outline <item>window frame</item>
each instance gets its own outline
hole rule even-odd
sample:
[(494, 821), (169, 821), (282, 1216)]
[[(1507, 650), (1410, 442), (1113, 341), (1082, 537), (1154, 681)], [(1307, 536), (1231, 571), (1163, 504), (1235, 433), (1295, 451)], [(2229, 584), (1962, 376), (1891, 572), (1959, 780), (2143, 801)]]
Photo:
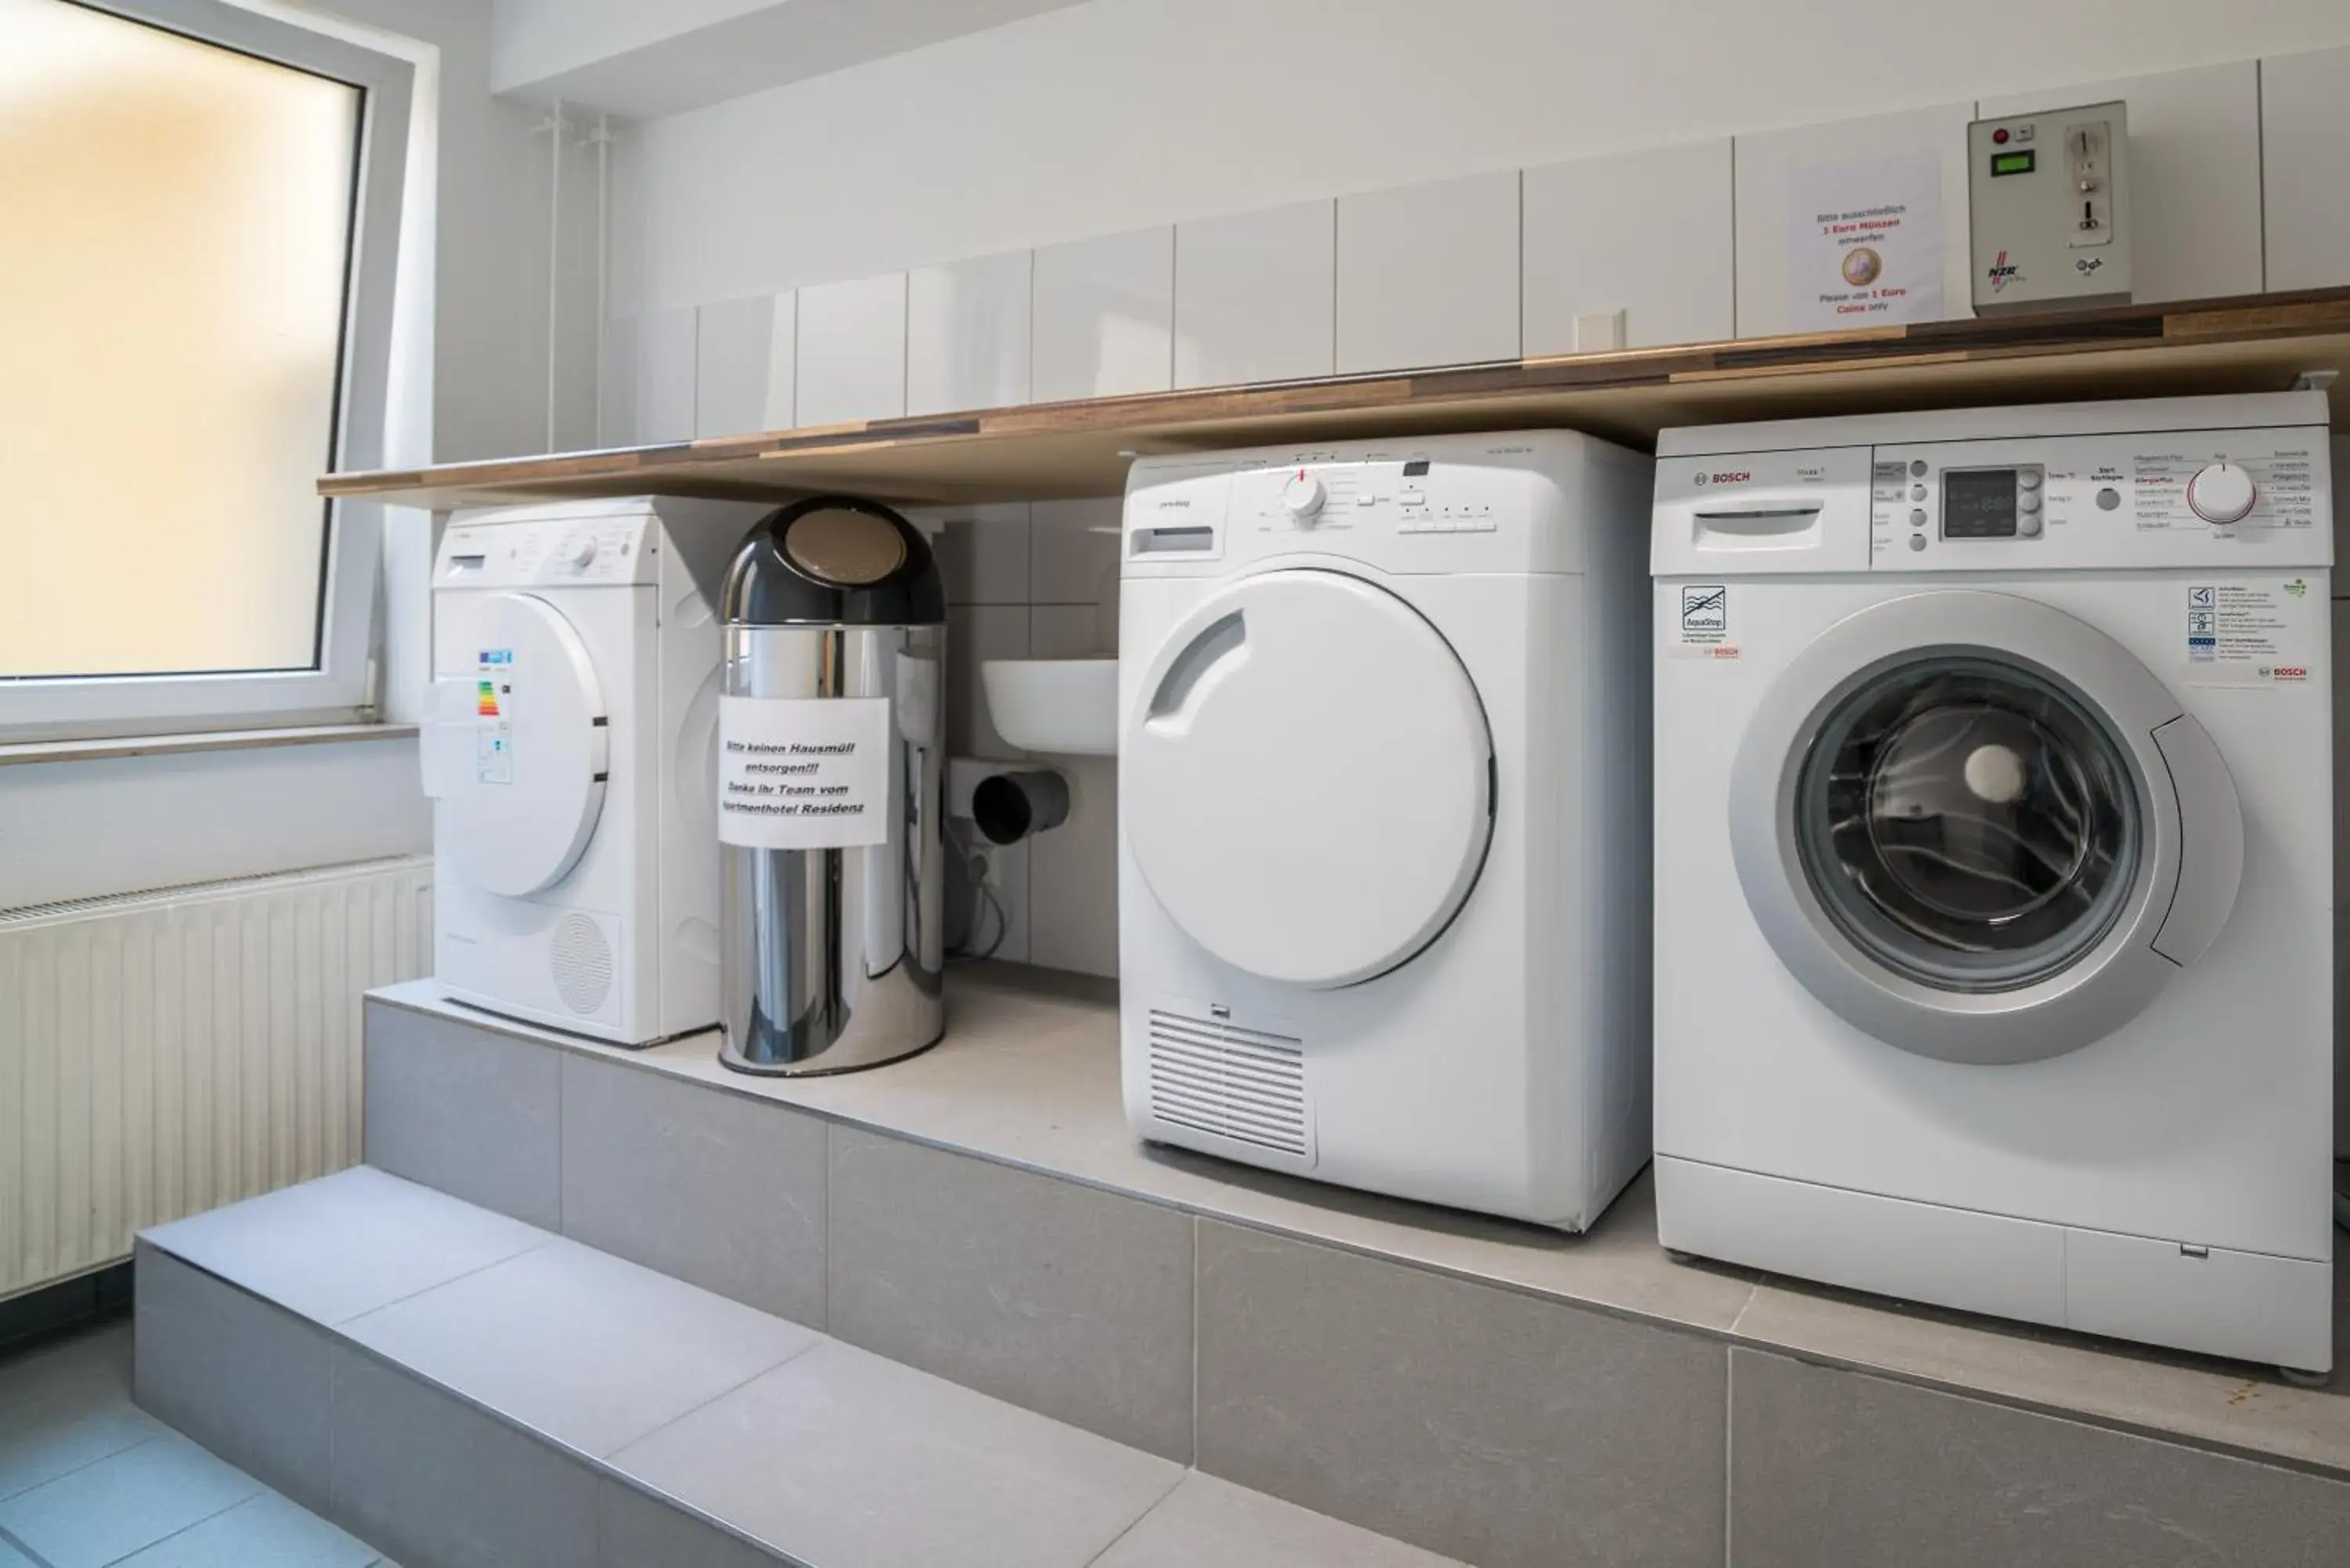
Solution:
[[(327, 538), (315, 665), (294, 670), (161, 674), (0, 678), (0, 742), (347, 722), (373, 717), (382, 572), (383, 508), (367, 501), (324, 501)], [(362, 93), (330, 465), (334, 471), (383, 466), (403, 189), (414, 93), (414, 69), (407, 60), (223, 0), (59, 0), (354, 87)]]

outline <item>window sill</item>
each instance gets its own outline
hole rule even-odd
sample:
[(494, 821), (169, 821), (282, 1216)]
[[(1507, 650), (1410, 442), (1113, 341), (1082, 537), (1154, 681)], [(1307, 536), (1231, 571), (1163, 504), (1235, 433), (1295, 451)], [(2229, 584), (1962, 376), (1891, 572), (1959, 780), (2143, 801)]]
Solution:
[(409, 739), (419, 733), (416, 725), (398, 723), (347, 723), (267, 729), (203, 732), (179, 734), (110, 737), (83, 740), (48, 740), (0, 744), (0, 766), (306, 745), (344, 743)]

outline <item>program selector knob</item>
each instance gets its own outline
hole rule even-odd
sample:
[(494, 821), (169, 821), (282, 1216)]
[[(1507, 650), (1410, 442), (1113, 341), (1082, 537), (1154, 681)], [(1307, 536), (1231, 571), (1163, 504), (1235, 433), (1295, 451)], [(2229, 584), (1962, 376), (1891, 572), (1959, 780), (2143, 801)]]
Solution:
[(2231, 524), (2244, 518), (2253, 509), (2259, 489), (2249, 472), (2240, 466), (2223, 461), (2199, 469), (2189, 482), (2186, 496), (2189, 509), (2200, 519), (2213, 524)]
[(566, 554), (565, 558), (573, 568), (584, 570), (595, 560), (598, 551), (598, 543), (594, 536), (587, 535), (579, 538), (572, 544)]
[(1319, 479), (1301, 472), (1285, 482), (1282, 493), (1282, 503), (1287, 514), (1303, 524), (1321, 513), (1326, 499), (1326, 488)]

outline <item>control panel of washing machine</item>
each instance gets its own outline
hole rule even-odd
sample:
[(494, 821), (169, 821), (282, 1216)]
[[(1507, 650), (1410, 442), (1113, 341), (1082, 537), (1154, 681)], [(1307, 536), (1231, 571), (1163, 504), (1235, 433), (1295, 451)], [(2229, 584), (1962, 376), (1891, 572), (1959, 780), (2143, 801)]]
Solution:
[(437, 555), (432, 582), (435, 587), (495, 587), (629, 585), (653, 580), (653, 565), (648, 558), (649, 542), (654, 537), (650, 510), (618, 511), (599, 508), (562, 514), (461, 514), (449, 524)]
[(1869, 498), (1871, 563), (1888, 568), (1987, 569), (2201, 561), (2215, 544), (2312, 541), (2331, 516), (2326, 445), (2322, 431), (2270, 429), (1882, 445), (1873, 448)]

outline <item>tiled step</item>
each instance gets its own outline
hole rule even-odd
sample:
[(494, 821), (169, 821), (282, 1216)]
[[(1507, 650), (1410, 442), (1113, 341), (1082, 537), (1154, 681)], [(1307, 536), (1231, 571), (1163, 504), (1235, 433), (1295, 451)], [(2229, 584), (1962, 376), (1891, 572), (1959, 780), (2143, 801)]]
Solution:
[(818, 1568), (1146, 1568), (1175, 1563), (1265, 1568), (1341, 1563), (1372, 1568), (1440, 1568), (1447, 1561), (994, 1398), (529, 1225), (364, 1167), (147, 1232), (138, 1247), (136, 1394), (141, 1407), (412, 1568), (736, 1568), (781, 1561)]

